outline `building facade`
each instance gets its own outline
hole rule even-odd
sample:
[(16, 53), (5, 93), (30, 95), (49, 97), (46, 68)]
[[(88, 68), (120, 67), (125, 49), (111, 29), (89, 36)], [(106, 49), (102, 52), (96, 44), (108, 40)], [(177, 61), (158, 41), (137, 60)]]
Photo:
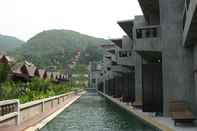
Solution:
[(157, 112), (161, 113), (165, 116), (169, 116), (169, 111), (170, 101), (173, 100), (183, 101), (187, 103), (195, 114), (197, 117), (197, 47), (195, 44), (196, 39), (197, 9), (196, 10), (197, 0), (138, 0), (143, 12), (143, 16), (136, 16), (131, 20), (118, 21), (118, 23), (127, 35), (120, 39), (111, 39), (115, 46), (108, 47), (104, 56), (99, 73), (97, 71), (97, 88), (105, 93), (114, 97), (120, 97), (124, 102), (141, 103), (142, 105), (143, 112)]

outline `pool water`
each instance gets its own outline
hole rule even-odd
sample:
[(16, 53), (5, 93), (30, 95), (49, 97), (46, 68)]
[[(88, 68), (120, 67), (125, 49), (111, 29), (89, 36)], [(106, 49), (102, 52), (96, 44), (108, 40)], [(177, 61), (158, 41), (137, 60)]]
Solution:
[(44, 127), (41, 131), (157, 131), (159, 130), (155, 129), (141, 121), (124, 110), (110, 102), (110, 101), (98, 95), (89, 95), (87, 94), (83, 96), (82, 97), (53, 120)]

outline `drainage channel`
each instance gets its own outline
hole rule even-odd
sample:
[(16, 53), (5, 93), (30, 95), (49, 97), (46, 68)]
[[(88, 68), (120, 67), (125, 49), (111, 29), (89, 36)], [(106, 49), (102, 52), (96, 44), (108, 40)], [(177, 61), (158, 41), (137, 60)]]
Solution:
[(146, 124), (135, 117), (129, 114), (129, 113), (115, 105), (105, 98), (100, 96), (97, 94), (90, 94), (86, 93), (88, 94), (82, 96), (81, 98), (68, 108), (59, 115), (45, 126), (41, 131), (158, 131), (158, 130)]

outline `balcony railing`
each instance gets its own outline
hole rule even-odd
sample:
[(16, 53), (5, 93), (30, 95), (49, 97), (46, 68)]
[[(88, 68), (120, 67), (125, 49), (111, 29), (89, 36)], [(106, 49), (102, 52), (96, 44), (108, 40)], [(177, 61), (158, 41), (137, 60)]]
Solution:
[(119, 57), (122, 57), (120, 58), (124, 57), (128, 57), (132, 55), (132, 51), (128, 50), (121, 50), (123, 51), (119, 51)]
[(160, 27), (161, 26), (158, 25), (154, 26), (150, 26), (140, 27), (136, 29), (136, 37), (137, 39), (152, 38), (159, 37)]

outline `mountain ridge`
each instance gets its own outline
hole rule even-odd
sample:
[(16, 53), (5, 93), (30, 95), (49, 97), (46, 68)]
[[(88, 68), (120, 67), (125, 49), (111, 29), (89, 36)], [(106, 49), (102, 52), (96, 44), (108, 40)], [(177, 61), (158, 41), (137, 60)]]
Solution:
[(75, 54), (77, 50), (81, 51), (80, 63), (83, 64), (88, 64), (90, 60), (91, 61), (97, 61), (102, 59), (103, 51), (101, 48), (97, 48), (102, 44), (106, 44), (111, 43), (110, 41), (100, 38), (98, 38), (83, 34), (75, 31), (69, 30), (60, 30), (56, 29), (52, 30), (49, 30), (43, 31), (31, 38), (24, 44), (19, 48), (18, 48), (10, 53), (17, 56), (21, 59), (25, 59), (30, 61), (35, 64), (41, 66), (39, 67), (44, 67), (51, 66), (55, 65), (59, 67), (64, 68), (63, 66), (64, 66), (69, 63), (71, 59)]
[(24, 44), (25, 44), (25, 41), (24, 41), (12, 36), (4, 35), (0, 34), (0, 52), (2, 52), (7, 53), (7, 52), (15, 50), (17, 48), (18, 48)]

